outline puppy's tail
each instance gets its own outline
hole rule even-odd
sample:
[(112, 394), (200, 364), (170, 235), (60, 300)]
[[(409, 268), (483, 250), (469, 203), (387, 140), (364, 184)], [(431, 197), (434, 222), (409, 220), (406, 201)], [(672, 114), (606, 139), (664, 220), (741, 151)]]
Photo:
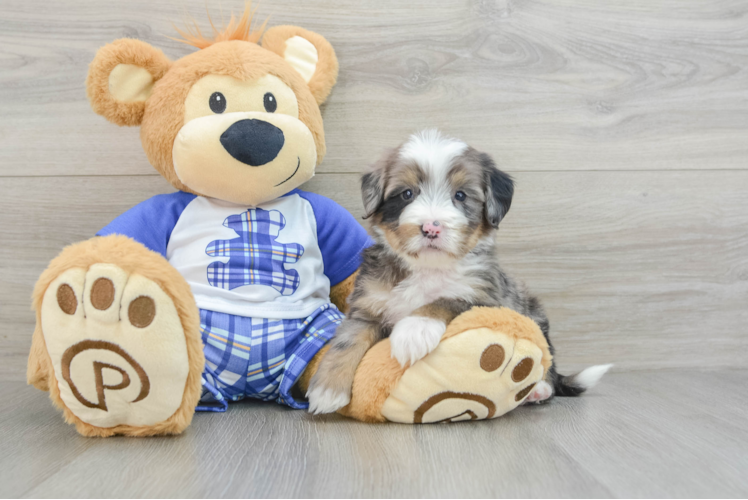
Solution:
[(555, 395), (565, 397), (575, 397), (580, 395), (597, 384), (603, 376), (614, 364), (607, 364), (605, 365), (597, 365), (589, 367), (576, 374), (568, 376), (561, 375), (553, 370), (552, 377)]

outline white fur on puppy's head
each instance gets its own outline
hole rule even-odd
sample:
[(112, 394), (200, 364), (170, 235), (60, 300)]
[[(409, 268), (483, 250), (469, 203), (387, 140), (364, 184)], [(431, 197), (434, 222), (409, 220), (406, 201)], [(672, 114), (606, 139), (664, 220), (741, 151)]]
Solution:
[(437, 129), (427, 129), (411, 136), (400, 148), (399, 155), (402, 160), (414, 162), (436, 179), (445, 179), (448, 172), (456, 158), (467, 150), (468, 145), (462, 141), (445, 136)]

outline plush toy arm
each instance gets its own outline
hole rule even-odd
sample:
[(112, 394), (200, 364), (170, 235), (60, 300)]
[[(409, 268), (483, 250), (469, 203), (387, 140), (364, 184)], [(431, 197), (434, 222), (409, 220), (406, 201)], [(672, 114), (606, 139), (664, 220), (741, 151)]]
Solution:
[(355, 280), (358, 273), (358, 269), (347, 278), (331, 288), (330, 296), (332, 303), (336, 305), (339, 310), (344, 313), (348, 313), (348, 306), (347, 299), (352, 292), (355, 284)]

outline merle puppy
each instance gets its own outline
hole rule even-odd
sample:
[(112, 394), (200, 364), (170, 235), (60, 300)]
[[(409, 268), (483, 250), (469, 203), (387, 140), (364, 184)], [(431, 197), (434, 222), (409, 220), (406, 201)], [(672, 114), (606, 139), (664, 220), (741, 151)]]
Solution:
[[(490, 157), (457, 140), (443, 136), (437, 130), (428, 130), (410, 137), (408, 141), (384, 156), (362, 180), (364, 206), (376, 244), (367, 249), (349, 301), (350, 313), (340, 326), (309, 387), (310, 411), (316, 413), (334, 412), (349, 403), (355, 370), (368, 349), (383, 338), (390, 336), (392, 356), (403, 366), (415, 363), (438, 345), (448, 322), (474, 306), (505, 306), (531, 318), (539, 325), (550, 346), (548, 320), (538, 299), (529, 293), (523, 284), (512, 279), (499, 266), (496, 235), (499, 224), (510, 208), (514, 190), (511, 177), (498, 169)], [(554, 395), (577, 396), (596, 383), (611, 365), (593, 366), (573, 376), (560, 376), (553, 365), (544, 381), (538, 383), (526, 402), (546, 401)]]

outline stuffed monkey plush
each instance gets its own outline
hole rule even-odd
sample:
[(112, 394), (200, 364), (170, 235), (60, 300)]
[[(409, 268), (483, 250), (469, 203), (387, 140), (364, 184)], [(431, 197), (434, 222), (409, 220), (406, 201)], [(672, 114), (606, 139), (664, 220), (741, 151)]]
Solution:
[[(338, 63), (332, 47), (322, 36), (291, 25), (251, 32), (249, 11), (211, 39), (189, 34), (186, 41), (201, 49), (173, 62), (149, 43), (121, 38), (99, 50), (90, 66), (86, 87), (93, 110), (114, 124), (141, 127), (141, 143), (153, 167), (177, 189), (175, 193), (153, 197), (124, 213), (89, 240), (66, 247), (40, 276), (32, 296), (37, 320), (28, 365), (28, 383), (50, 392), (51, 399), (80, 433), (89, 436), (177, 434), (189, 425), (195, 411), (225, 411), (229, 402), (248, 397), (274, 401), (303, 410), (307, 384), (343, 316), (363, 250), (370, 242), (368, 235), (346, 210), (327, 198), (297, 189), (311, 177), (326, 153), (321, 108), (337, 79)], [(536, 323), (507, 309), (475, 309), (452, 321), (438, 349), (406, 370), (390, 357), (388, 340), (375, 345), (365, 357), (356, 375), (350, 404), (340, 412), (363, 421), (434, 422), (498, 417), (520, 404), (526, 388), (543, 378), (550, 365), (550, 351)]]

